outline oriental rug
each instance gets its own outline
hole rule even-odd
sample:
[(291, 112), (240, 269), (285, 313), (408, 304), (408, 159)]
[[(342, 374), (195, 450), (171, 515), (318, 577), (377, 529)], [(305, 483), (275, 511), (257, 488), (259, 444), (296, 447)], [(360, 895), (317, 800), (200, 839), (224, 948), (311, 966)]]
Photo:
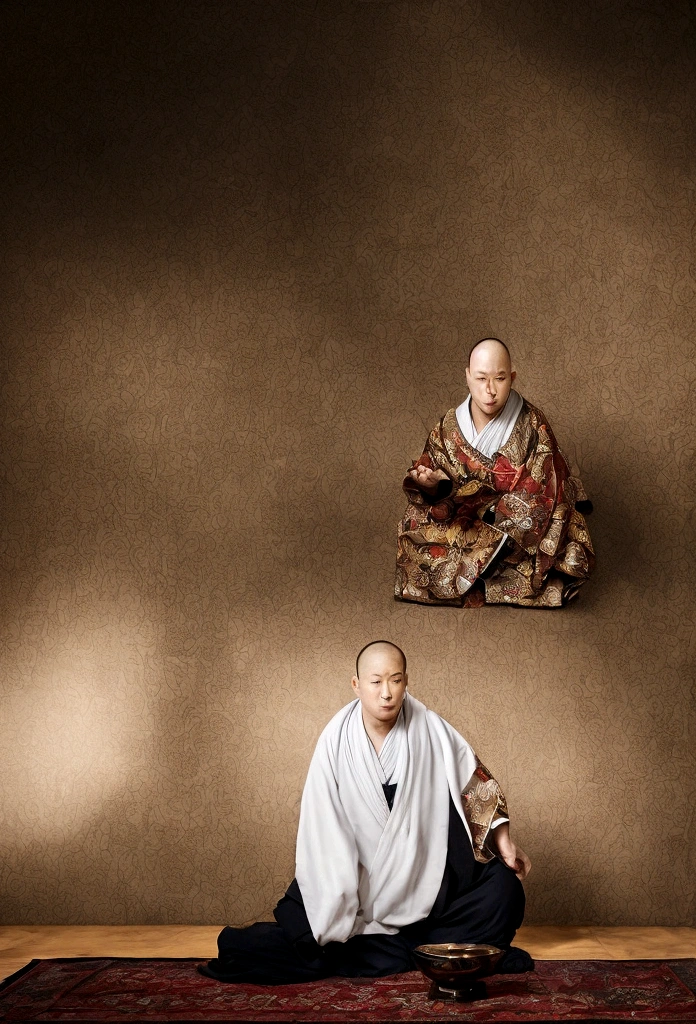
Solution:
[(341, 1021), (345, 1022), (412, 1021), (512, 1022), (595, 1021), (696, 1022), (696, 960), (662, 961), (538, 961), (535, 972), (521, 975), (497, 975), (486, 980), (489, 998), (470, 1003), (431, 1001), (428, 997), (429, 983), (418, 971), (380, 979), (332, 979), (296, 985), (268, 986), (223, 984), (199, 975), (195, 959), (68, 958), (33, 961), (10, 978), (0, 989), (0, 1021), (245, 1021), (288, 1022)]

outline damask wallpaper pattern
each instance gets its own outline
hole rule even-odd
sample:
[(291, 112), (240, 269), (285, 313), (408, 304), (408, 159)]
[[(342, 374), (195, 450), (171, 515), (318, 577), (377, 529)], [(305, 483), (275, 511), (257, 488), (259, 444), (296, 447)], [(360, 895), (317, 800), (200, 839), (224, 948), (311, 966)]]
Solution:
[[(239, 923), (266, 916), (291, 877), (300, 792), (314, 741), (330, 716), (348, 699), (354, 652), (372, 637), (391, 637), (408, 651), (412, 691), (461, 730), (506, 789), (516, 837), (532, 857), (527, 920), (532, 923), (693, 924), (694, 883), (693, 626), (694, 37), (689, 4), (505, 2), (364, 2), (88, 4), (4, 6), (2, 13), (6, 66), (2, 385), (2, 565), (0, 898), (4, 923)], [(399, 604), (392, 599), (396, 525), (406, 503), (399, 482), (441, 413), (464, 397), (464, 354), (473, 340), (492, 332), (513, 347), (520, 392), (545, 411), (596, 504), (590, 522), (599, 568), (574, 605), (551, 613), (501, 607), (467, 610)]]

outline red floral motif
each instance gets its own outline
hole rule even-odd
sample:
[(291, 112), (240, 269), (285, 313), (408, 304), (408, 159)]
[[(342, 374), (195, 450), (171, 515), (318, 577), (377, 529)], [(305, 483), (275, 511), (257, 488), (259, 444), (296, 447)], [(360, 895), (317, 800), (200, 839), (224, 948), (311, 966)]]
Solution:
[(519, 481), (517, 490), (523, 491), (529, 494), (533, 494), (538, 493), (541, 489), (540, 485), (533, 477), (526, 475)]
[(451, 507), (446, 501), (432, 506), (430, 512), (432, 518), (439, 522), (447, 521), (451, 516)]
[(495, 463), (493, 470), (493, 475), (495, 482), (496, 490), (503, 492), (508, 491), (517, 485), (523, 471), (523, 467), (514, 467), (505, 456), (499, 456)]

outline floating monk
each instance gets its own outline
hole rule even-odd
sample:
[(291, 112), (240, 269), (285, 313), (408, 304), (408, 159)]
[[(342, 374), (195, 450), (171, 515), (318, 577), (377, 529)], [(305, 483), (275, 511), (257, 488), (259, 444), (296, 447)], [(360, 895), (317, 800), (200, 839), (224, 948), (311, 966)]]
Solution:
[(318, 739), (303, 792), (296, 851), (296, 877), (274, 910), (274, 920), (240, 928), (225, 927), (218, 937), (218, 956), (198, 969), (220, 981), (277, 984), (311, 981), (330, 976), (377, 977), (415, 969), (410, 952), (419, 944), (434, 942), (490, 943), (506, 952), (497, 970), (508, 974), (534, 969), (529, 954), (510, 945), (523, 917), (525, 897), (521, 882), (531, 867), (528, 856), (511, 840), (505, 797), (466, 741), (446, 721), (407, 693), (406, 657), (400, 649), (387, 641), (368, 643), (358, 656), (352, 684), (356, 698), (334, 716)]
[(511, 389), (515, 377), (508, 348), (502, 341), (490, 338), (478, 342), (471, 350), (465, 376), (471, 394), (461, 406), (449, 410), (430, 434), (423, 453), (408, 472), (403, 486), (410, 502), (398, 529), (396, 598), (430, 604), (456, 604), (471, 607), (494, 604), (557, 608), (571, 600), (592, 571), (595, 557), (583, 512), (592, 509), (581, 483), (571, 472), (544, 414)]

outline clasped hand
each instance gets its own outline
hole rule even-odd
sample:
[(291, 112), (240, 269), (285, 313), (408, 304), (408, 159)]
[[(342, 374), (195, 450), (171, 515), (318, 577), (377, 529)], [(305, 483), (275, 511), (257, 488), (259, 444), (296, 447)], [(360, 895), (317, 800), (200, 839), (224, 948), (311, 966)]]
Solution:
[(429, 493), (434, 492), (440, 482), (448, 479), (447, 473), (439, 469), (435, 470), (429, 467), (422, 465), (414, 465), (408, 472), (408, 476), (414, 481), (419, 488)]

